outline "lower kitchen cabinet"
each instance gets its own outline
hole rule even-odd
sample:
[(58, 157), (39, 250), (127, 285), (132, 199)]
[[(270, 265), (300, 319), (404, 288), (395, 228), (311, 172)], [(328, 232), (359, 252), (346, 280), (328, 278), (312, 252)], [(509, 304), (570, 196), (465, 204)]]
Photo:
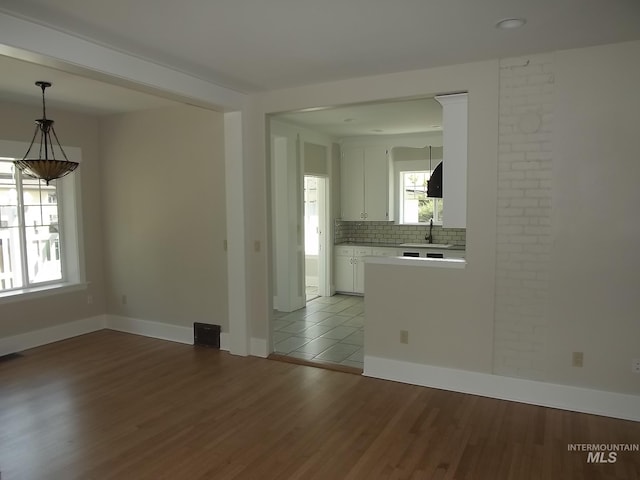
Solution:
[(335, 252), (335, 287), (337, 292), (364, 294), (364, 257), (372, 254), (372, 249), (369, 247), (363, 247), (345, 246), (343, 247), (336, 247)]

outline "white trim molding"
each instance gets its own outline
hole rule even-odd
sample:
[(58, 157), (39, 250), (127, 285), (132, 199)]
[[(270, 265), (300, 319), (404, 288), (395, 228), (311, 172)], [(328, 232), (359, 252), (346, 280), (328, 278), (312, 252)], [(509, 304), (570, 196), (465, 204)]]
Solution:
[(175, 325), (153, 321), (115, 315), (108, 315), (107, 318), (106, 328), (117, 331), (128, 333), (186, 344), (193, 344), (193, 327), (188, 327)]
[(107, 323), (105, 314), (93, 317), (87, 318), (37, 330), (2, 338), (0, 338), (0, 356), (2, 356), (33, 348), (104, 329)]
[(267, 340), (259, 338), (252, 337), (250, 341), (250, 355), (265, 358), (267, 358), (270, 352), (267, 346)]
[(496, 375), (413, 363), (364, 355), (364, 376), (428, 387), (542, 406), (636, 421), (640, 421), (640, 396), (591, 389)]
[(186, 73), (93, 42), (70, 33), (62, 31), (2, 12), (0, 12), (0, 54), (40, 64), (127, 87), (134, 87), (147, 93), (160, 95), (179, 101), (196, 104), (203, 107), (225, 110), (243, 109), (248, 95)]
[[(80, 335), (106, 329), (185, 344), (193, 345), (193, 328), (146, 320), (114, 315), (100, 315), (89, 318), (66, 323), (9, 337), (0, 338), (0, 356), (8, 355)], [(251, 338), (251, 347), (250, 355), (264, 358), (268, 356), (267, 342), (265, 339)], [(220, 351), (230, 351), (230, 333), (220, 332)]]

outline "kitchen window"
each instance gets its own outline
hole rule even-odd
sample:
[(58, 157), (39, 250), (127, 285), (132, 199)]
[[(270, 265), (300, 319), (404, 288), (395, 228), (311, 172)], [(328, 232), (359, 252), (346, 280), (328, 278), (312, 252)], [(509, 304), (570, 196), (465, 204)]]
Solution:
[(443, 206), (442, 198), (433, 198), (427, 197), (427, 187), (432, 171), (426, 170), (421, 170), (405, 171), (401, 170), (399, 173), (400, 183), (399, 194), (399, 216), (401, 224), (429, 224), (432, 219), (434, 224), (442, 225)]
[[(76, 204), (76, 192), (77, 172), (62, 179), (52, 181), (49, 186), (43, 181), (26, 176), (15, 167), (12, 157), (2, 156), (0, 160), (0, 300), (27, 294), (80, 285), (82, 280), (79, 243), (80, 231), (79, 213)], [(1, 149), (4, 143), (14, 145), (19, 142), (0, 142), (0, 155), (7, 155)]]

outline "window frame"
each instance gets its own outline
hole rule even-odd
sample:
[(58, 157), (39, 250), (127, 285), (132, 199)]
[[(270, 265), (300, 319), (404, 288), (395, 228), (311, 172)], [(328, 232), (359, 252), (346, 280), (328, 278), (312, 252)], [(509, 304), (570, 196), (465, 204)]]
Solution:
[[(83, 289), (87, 287), (85, 272), (83, 241), (82, 211), (80, 199), (81, 169), (77, 169), (72, 173), (56, 181), (56, 189), (58, 208), (59, 248), (62, 259), (61, 265), (62, 279), (30, 285), (0, 292), (0, 304), (23, 300)], [(28, 143), (0, 139), (0, 159), (8, 161), (21, 158), (29, 147)], [(77, 147), (63, 146), (69, 160), (81, 163), (81, 149)]]
[[(435, 166), (430, 170), (428, 160), (402, 160), (394, 162), (394, 182), (397, 188), (395, 196), (395, 216), (397, 225), (405, 225), (428, 226), (430, 222), (404, 222), (403, 217), (404, 193), (403, 174), (409, 172), (427, 172), (435, 170)], [(433, 225), (442, 226), (443, 224), (442, 218), (434, 218)], [(433, 198), (436, 204), (438, 200), (442, 202), (443, 198)], [(442, 161), (437, 159), (436, 165)], [(436, 205), (434, 205), (434, 213), (436, 210)]]

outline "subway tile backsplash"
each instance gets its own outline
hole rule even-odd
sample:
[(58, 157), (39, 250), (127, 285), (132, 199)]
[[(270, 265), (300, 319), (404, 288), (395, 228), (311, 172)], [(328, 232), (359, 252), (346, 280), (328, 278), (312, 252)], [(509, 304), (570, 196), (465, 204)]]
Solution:
[[(391, 222), (350, 222), (337, 220), (335, 224), (334, 233), (335, 243), (343, 243), (347, 242), (358, 243), (376, 243), (385, 244), (418, 243), (425, 242), (425, 237), (429, 229), (429, 225), (398, 225)], [(433, 226), (433, 243), (438, 243), (460, 245), (466, 245), (466, 229), (443, 228), (439, 226)]]

